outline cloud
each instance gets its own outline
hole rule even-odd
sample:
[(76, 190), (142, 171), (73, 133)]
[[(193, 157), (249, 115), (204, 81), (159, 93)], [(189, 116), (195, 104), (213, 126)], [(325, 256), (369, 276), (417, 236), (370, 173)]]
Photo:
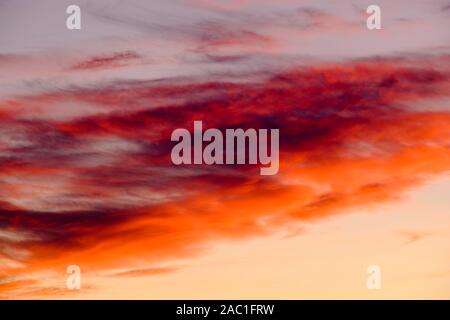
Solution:
[(450, 11), (450, 4), (446, 4), (448, 5), (444, 5), (441, 9), (441, 11), (446, 12), (446, 11)]
[(115, 273), (114, 276), (127, 277), (136, 277), (153, 275), (157, 275), (172, 272), (176, 270), (176, 268), (166, 267), (160, 267), (158, 268), (137, 269), (136, 269), (119, 272)]
[(398, 234), (404, 237), (407, 244), (409, 244), (422, 240), (427, 237), (431, 235), (429, 232), (424, 232), (406, 231), (397, 231)]
[(76, 70), (90, 70), (94, 69), (96, 70), (101, 69), (105, 69), (123, 67), (128, 65), (132, 62), (135, 62), (136, 60), (141, 58), (141, 56), (135, 52), (129, 51), (124, 52), (120, 52), (108, 55), (96, 56), (92, 57), (87, 60), (78, 63), (74, 65), (71, 69)]
[[(36, 95), (13, 97), (0, 102), (4, 115), (0, 145), (0, 241), (9, 248), (0, 247), (5, 258), (24, 266), (2, 269), (10, 276), (23, 276), (27, 273), (63, 267), (75, 260), (87, 272), (120, 268), (134, 259), (143, 259), (149, 266), (163, 260), (198, 254), (208, 242), (223, 238), (239, 238), (267, 234), (299, 222), (314, 221), (345, 212), (351, 207), (373, 205), (398, 198), (404, 190), (421, 183), (430, 176), (450, 170), (449, 106), (436, 110), (418, 109), (414, 105), (430, 100), (436, 101), (449, 95), (448, 56), (382, 59), (378, 58), (301, 67), (243, 75), (239, 82), (193, 78), (172, 79), (168, 81), (117, 81), (94, 87), (74, 87)], [(176, 128), (192, 129), (193, 120), (202, 120), (205, 127), (228, 128), (280, 128), (280, 173), (272, 178), (260, 177), (257, 166), (173, 166), (170, 161), (171, 133)], [(67, 101), (103, 112), (86, 112), (73, 117), (39, 117), (47, 107), (69, 108)], [(121, 276), (131, 276), (157, 270), (137, 267)]]

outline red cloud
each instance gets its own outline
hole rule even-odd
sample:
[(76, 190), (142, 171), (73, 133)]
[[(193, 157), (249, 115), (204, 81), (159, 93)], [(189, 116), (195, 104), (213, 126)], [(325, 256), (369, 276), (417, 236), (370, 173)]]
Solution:
[[(23, 105), (23, 112), (17, 115), (6, 108), (0, 156), (0, 226), (9, 234), (0, 239), (2, 258), (22, 264), (25, 268), (2, 267), (1, 272), (8, 276), (24, 277), (23, 272), (39, 271), (77, 261), (87, 271), (119, 267), (131, 258), (138, 257), (151, 263), (176, 256), (197, 253), (200, 244), (221, 237), (241, 237), (266, 233), (291, 221), (316, 220), (355, 206), (365, 206), (395, 198), (405, 189), (419, 183), (431, 175), (448, 171), (450, 167), (450, 116), (448, 112), (419, 109), (417, 104), (449, 96), (448, 57), (437, 57), (441, 70), (430, 68), (430, 61), (370, 60), (305, 68), (294, 68), (289, 71), (266, 75), (258, 81), (242, 83), (179, 80), (172, 83), (148, 82), (116, 83), (108, 87), (65, 91), (34, 97), (17, 98), (4, 106)], [(172, 165), (170, 159), (170, 134), (176, 128), (192, 128), (192, 120), (202, 120), (205, 126), (220, 128), (280, 128), (280, 173), (273, 178), (261, 177), (256, 166), (214, 166), (180, 167)], [(112, 111), (69, 120), (24, 119), (27, 103), (45, 98), (63, 104), (67, 99), (92, 106), (108, 106)], [(8, 284), (0, 290), (13, 290)]]

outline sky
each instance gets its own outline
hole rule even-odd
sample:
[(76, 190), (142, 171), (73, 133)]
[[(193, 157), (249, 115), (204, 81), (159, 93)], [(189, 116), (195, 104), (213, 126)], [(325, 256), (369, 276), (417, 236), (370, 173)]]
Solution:
[[(65, 1), (0, 0), (0, 299), (450, 299), (450, 1), (375, 1), (381, 9), (382, 30), (368, 30), (366, 9), (372, 1), (235, 0)], [(171, 133), (178, 128), (192, 129), (197, 119), (207, 128), (280, 129), (279, 174), (262, 177), (256, 165), (174, 165), (171, 161)], [(77, 291), (66, 288), (68, 265), (80, 266), (83, 286)], [(81, 30), (66, 29), (67, 6), (74, 4), (81, 8)], [(381, 288), (369, 290), (367, 268), (373, 264), (381, 269)]]

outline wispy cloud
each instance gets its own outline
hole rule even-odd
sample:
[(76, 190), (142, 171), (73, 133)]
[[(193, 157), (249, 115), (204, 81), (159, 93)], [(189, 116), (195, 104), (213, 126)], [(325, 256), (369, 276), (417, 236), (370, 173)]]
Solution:
[(408, 231), (397, 231), (398, 234), (402, 236), (405, 240), (405, 243), (410, 244), (424, 239), (425, 238), (430, 236), (431, 234), (430, 232), (426, 232)]

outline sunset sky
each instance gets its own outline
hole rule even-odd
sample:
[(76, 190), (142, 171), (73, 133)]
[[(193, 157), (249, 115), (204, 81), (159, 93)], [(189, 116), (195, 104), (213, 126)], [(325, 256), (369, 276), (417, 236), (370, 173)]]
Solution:
[[(450, 299), (450, 4), (449, 0), (341, 1), (295, 0), (212, 0), (48, 1), (0, 0), (0, 299)], [(192, 130), (194, 120), (202, 120), (204, 128), (280, 129), (280, 167), (277, 175), (261, 176), (256, 165), (174, 165), (171, 161), (171, 134), (177, 127)], [(66, 289), (66, 267), (77, 264), (82, 270), (82, 289)], [(366, 7), (374, 3), (381, 7), (382, 30), (368, 30)], [(81, 8), (81, 30), (66, 29), (67, 7), (75, 3)], [(368, 290), (366, 268), (372, 264), (381, 267), (381, 290)]]

